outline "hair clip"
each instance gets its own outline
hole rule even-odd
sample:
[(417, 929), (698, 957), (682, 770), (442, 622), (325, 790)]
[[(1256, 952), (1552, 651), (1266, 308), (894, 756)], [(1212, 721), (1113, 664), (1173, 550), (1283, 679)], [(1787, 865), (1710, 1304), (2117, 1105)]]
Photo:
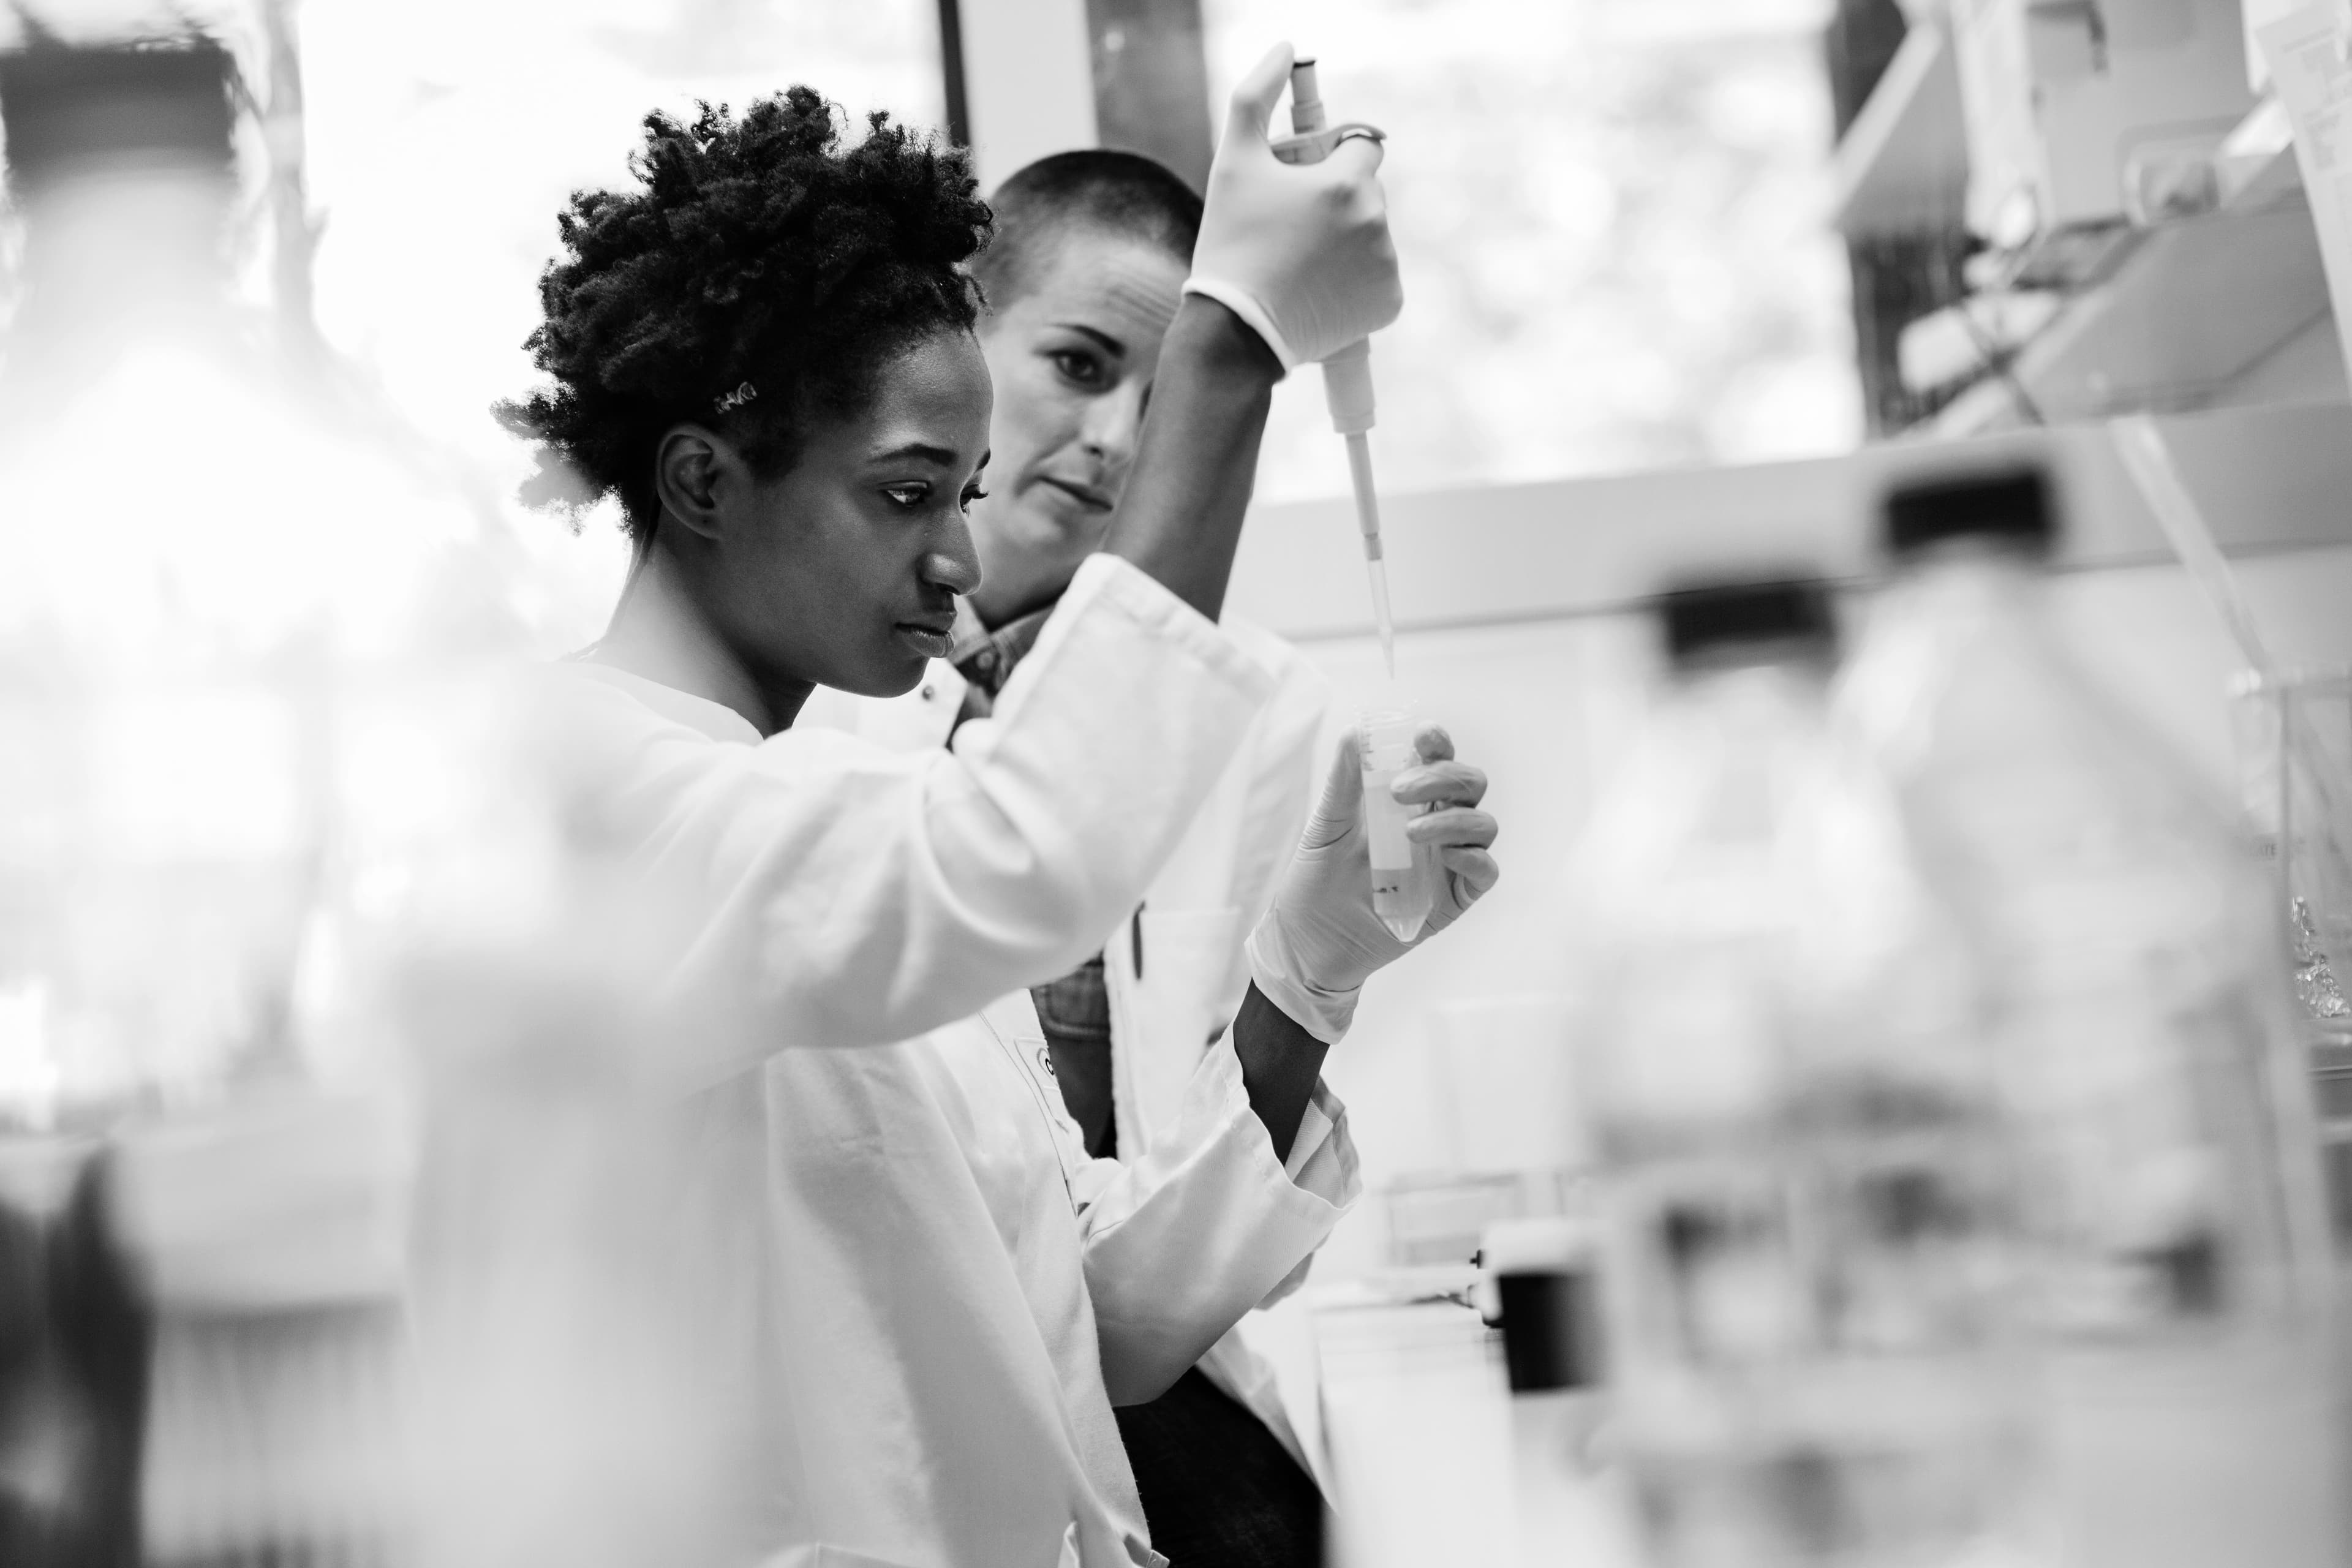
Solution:
[(758, 395), (757, 388), (747, 380), (732, 391), (722, 395), (716, 400), (716, 411), (720, 415), (728, 414), (736, 408), (755, 400)]

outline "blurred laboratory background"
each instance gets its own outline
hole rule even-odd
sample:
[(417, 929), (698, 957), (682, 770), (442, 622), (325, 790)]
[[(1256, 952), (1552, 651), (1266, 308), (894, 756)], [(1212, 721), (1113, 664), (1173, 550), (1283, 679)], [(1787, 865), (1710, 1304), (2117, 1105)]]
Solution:
[[(2040, 1563), (2038, 1510), (2066, 1510), (2094, 1563), (2343, 1563), (2343, 1402), (2292, 1397), (2332, 1351), (2120, 1373), (2077, 1431), (2031, 1438), (1999, 1331), (1950, 1328), (2001, 1293), (1979, 1272), (2029, 1202), (1988, 1194), (1999, 1154), (1934, 1042), (1975, 1027), (1955, 952), (2009, 952), (2024, 903), (1951, 887), (2003, 857), (1977, 847), (1887, 850), (1883, 882), (1850, 884), (1858, 842), (1937, 810), (2032, 859), (1996, 822), (2082, 791), (2142, 881), (2088, 869), (2031, 918), (2094, 951), (2033, 1026), (2053, 1039), (2117, 1028), (2112, 988), (2193, 969), (2206, 988), (2175, 1008), (2242, 1030), (2177, 1075), (2232, 1109), (2147, 1158), (2178, 1181), (2053, 1245), (2163, 1259), (2162, 1285), (2088, 1284), (2054, 1312), (2103, 1345), (2136, 1345), (2128, 1289), (2171, 1290), (2196, 1315), (2204, 1268), (2252, 1280), (2228, 1302), (2300, 1347), (2312, 1223), (2352, 1238), (2352, 1032), (2326, 952), (2352, 925), (2335, 835), (2352, 832), (2352, 217), (2336, 6), (2290, 0), (26, 0), (0, 17), (0, 47), (202, 26), (236, 61), (233, 293), (334, 390), (268, 418), (322, 421), (394, 476), (341, 526), (356, 539), (427, 493), (437, 536), (492, 540), (510, 592), (477, 626), (403, 611), (320, 667), (395, 728), (402, 701), (371, 673), (386, 646), (419, 650), (434, 690), (494, 654), (564, 655), (599, 636), (629, 560), (614, 505), (565, 521), (514, 500), (530, 458), (488, 412), (534, 381), (525, 341), (569, 193), (623, 183), (642, 116), (813, 84), (853, 112), (881, 108), (972, 148), (983, 189), (1045, 153), (1097, 145), (1146, 152), (1200, 185), (1228, 92), (1273, 39), (1318, 55), (1326, 100), (1378, 126), (1406, 308), (1372, 342), (1396, 685), (1491, 774), (1505, 876), (1474, 924), (1381, 974), (1326, 1076), (1348, 1105), (1366, 1189), (1299, 1294), (1250, 1322), (1335, 1507), (1334, 1563)], [(1741, 946), (1740, 912), (1797, 905), (1858, 942), (1811, 1041), (1887, 1029), (1902, 1150), (1864, 1113), (1831, 1141), (1927, 1206), (1905, 1263), (1941, 1284), (1843, 1283), (1853, 1338), (1741, 1362), (1778, 1330), (1706, 1296), (1770, 1297), (1771, 1225), (1687, 1185), (1691, 1129), (1656, 1126), (1636, 1068), (1572, 1066), (1634, 1039), (1738, 1033), (1706, 995), (1764, 995), (1786, 953)], [(1296, 643), (1331, 682), (1329, 736), (1391, 692), (1366, 591), (1346, 456), (1311, 376), (1278, 387), (1228, 609)], [(1728, 1437), (1685, 1415), (1732, 1363), (1935, 1414), (1864, 1441), (1843, 1415), (1756, 1461), (1838, 1468), (1849, 1443), (1933, 1470), (1935, 1497), (1811, 1538), (1769, 1505), (1688, 1479)], [(209, 1469), (191, 1459), (148, 1505), (190, 1562), (226, 1562), (237, 1497), (329, 1451), (330, 1536), (374, 1540), (369, 1435), (335, 1429)], [(2104, 1505), (2035, 1500), (2031, 1443), (2102, 1445), (2196, 1408), (2219, 1435), (2100, 1483)], [(396, 809), (358, 789), (335, 798), (373, 855), (435, 854), (510, 808), (449, 790)], [(1979, 535), (2030, 545), (2034, 629), (2002, 642), (2007, 588), (1917, 583), (1890, 555)], [(321, 865), (251, 829), (355, 926), (475, 905), (462, 875), (380, 903), (362, 861)], [(313, 1375), (387, 1403), (365, 1306), (284, 1288), (346, 1338), (270, 1384), (297, 1405)], [(584, 1142), (493, 1098), (449, 1162), (584, 1161)], [(153, 1399), (199, 1411), (238, 1378), (235, 1337), (195, 1311)], [(38, 1096), (41, 995), (0, 977), (0, 1094)], [(2219, 1526), (2191, 1500), (2124, 1526), (2098, 1511), (2162, 1474), (2242, 1492)], [(2294, 1109), (2229, 1076), (2286, 1037), (2310, 1075)], [(1760, 823), (1747, 838), (1662, 801), (1750, 790)], [(1866, 777), (1824, 736), (1894, 710), (1927, 728), (1876, 735)], [(289, 942), (270, 898), (238, 881), (241, 954)], [(1601, 1363), (1629, 1381), (1612, 1459), (1591, 1444)], [(2326, 1193), (2252, 1171), (2282, 1143), (2312, 1153)], [(2164, 1378), (2210, 1378), (2244, 1397), (2162, 1405)], [(27, 254), (17, 221), (0, 250), (0, 306), (14, 303)], [(1681, 1314), (1689, 1340), (1661, 1347), (1602, 1332)], [(1632, 1215), (1681, 1238), (1656, 1258), (1613, 1237)], [(120, 1179), (161, 1204), (178, 1145)], [(2132, 1098), (2132, 1067), (2068, 1094)], [(479, 1365), (529, 1337), (486, 1327)], [(336, 1084), (365, 1078), (337, 1058), (302, 1070)], [(495, 1531), (453, 1557), (498, 1562)]]
[[(274, 11), (299, 47), (271, 67), (298, 90), (317, 327), (415, 425), (509, 490), (529, 459), (483, 413), (522, 384), (553, 210), (571, 189), (613, 182), (646, 108), (748, 100), (789, 80), (962, 133), (976, 149), (983, 187), (1044, 153), (1088, 144), (1144, 150), (1198, 182), (1212, 151), (1213, 110), (1270, 37), (1322, 51), (1330, 99), (1392, 133), (1383, 172), (1411, 308), (1381, 340), (1380, 460), (1403, 670), (1505, 782), (1516, 866), (1556, 864), (1643, 698), (1648, 632), (1625, 611), (1677, 568), (1804, 561), (1842, 578), (1864, 573), (1869, 498), (1937, 444), (2045, 427), (2075, 489), (2066, 617), (2117, 685), (2222, 780), (2233, 755), (2221, 689), (2236, 658), (2091, 422), (2137, 410), (2177, 417), (2179, 457), (2288, 662), (2352, 656), (2337, 628), (2344, 371), (2315, 232), (2284, 115), (2248, 41), (2264, 5), (2170, 0), (2066, 6), (1841, 0), (1007, 0), (650, 4), (425, 0)], [(1305, 646), (1338, 681), (1344, 712), (1378, 666), (1346, 509), (1346, 459), (1307, 377), (1277, 394), (1234, 607)], [(1415, 1107), (1432, 1008), (1510, 989), (1512, 958), (1467, 943), (1406, 965), (1335, 1073), (1357, 1103)], [(592, 518), (575, 541), (537, 517), (517, 527), (577, 613), (557, 637), (593, 638), (625, 561), (617, 526)], [(1399, 1175), (1453, 1159), (1433, 1120), (1368, 1110), (1367, 1158)], [(2016, 217), (2021, 190), (2039, 252), (1998, 265), (1974, 236)], [(2011, 11), (2032, 16), (2042, 66), (2004, 54)], [(2114, 71), (2064, 58), (2100, 27), (2113, 31)], [(255, 207), (252, 286), (268, 288), (269, 213)], [(1550, 889), (1520, 875), (1495, 895), (1516, 914)]]

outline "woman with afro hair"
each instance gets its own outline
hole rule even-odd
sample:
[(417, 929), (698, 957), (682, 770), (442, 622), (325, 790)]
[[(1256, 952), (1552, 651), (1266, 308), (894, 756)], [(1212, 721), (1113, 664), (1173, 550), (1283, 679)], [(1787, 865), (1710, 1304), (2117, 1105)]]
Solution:
[[(1353, 1160), (1318, 1075), (1367, 974), (1402, 952), (1371, 911), (1351, 752), (1252, 944), (1254, 984), (1227, 1043), (1202, 1069), (1165, 1159), (1091, 1163), (1057, 1100), (1026, 988), (1067, 972), (1128, 915), (1230, 758), (1267, 689), (1266, 674), (1215, 626), (1274, 381), (1392, 320), (1400, 300), (1370, 142), (1304, 168), (1277, 162), (1265, 133), (1290, 60), (1274, 51), (1236, 92), (1183, 302), (1168, 332), (1146, 435), (1102, 552), (1080, 568), (994, 710), (944, 749), (908, 754), (793, 721), (814, 686), (886, 696), (916, 684), (980, 574), (963, 513), (980, 492), (992, 403), (968, 263), (990, 228), (963, 156), (875, 116), (855, 142), (806, 89), (688, 123), (649, 116), (636, 192), (575, 196), (530, 345), (551, 384), (500, 414), (541, 450), (537, 495), (567, 505), (615, 496), (636, 550), (607, 636), (551, 681), (583, 796), (577, 816), (625, 857), (659, 924), (662, 993), (683, 1007), (656, 1067), (696, 1099), (697, 1189), (712, 1196), (690, 1259), (699, 1348), (729, 1369), (719, 1420), (729, 1561), (1104, 1567), (1157, 1563), (1107, 1397), (1082, 1253), (1088, 1224), (1199, 1258), (1191, 1301), (1161, 1304), (1171, 1377), (1308, 1256), (1355, 1191)], [(1450, 921), (1493, 879), (1476, 771), (1445, 761), (1413, 779), (1452, 886), (1432, 926)], [(973, 1125), (980, 1106), (927, 1031), (982, 1031), (1033, 1089), (1037, 1137), (1012, 1143)]]

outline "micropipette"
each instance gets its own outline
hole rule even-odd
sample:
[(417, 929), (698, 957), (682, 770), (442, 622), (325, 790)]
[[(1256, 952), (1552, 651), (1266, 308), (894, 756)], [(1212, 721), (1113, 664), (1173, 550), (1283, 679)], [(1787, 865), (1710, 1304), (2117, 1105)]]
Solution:
[[(1352, 487), (1377, 630), (1389, 676), (1394, 679), (1393, 631), (1376, 491), (1372, 477), (1368, 433), (1374, 424), (1375, 400), (1369, 365), (1369, 338), (1339, 351), (1323, 361), (1326, 397), (1335, 430), (1345, 437)], [(1318, 163), (1350, 134), (1381, 139), (1379, 131), (1359, 123), (1328, 127), (1313, 58), (1295, 61), (1291, 75), (1293, 137), (1274, 143), (1276, 157), (1291, 163)]]

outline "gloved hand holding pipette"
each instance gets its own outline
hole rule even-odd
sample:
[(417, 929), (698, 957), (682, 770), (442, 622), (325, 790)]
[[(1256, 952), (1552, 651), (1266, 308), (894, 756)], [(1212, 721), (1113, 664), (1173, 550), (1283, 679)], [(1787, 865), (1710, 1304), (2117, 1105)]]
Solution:
[[(1293, 163), (1279, 158), (1266, 131), (1274, 108), (1293, 72), (1292, 51), (1282, 44), (1268, 53), (1235, 89), (1211, 174), (1206, 210), (1184, 290), (1218, 300), (1256, 330), (1287, 371), (1347, 349), (1395, 320), (1403, 301), (1382, 192), (1374, 174), (1381, 160), (1381, 143), (1370, 135), (1351, 135), (1318, 163)], [(1318, 234), (1299, 223), (1299, 213), (1320, 211), (1328, 227)], [(1328, 192), (1327, 201), (1301, 201), (1300, 191)]]
[(1334, 1044), (1349, 1026), (1360, 988), (1370, 974), (1453, 923), (1498, 880), (1499, 869), (1489, 850), (1497, 834), (1496, 820), (1480, 807), (1487, 784), (1484, 772), (1455, 758), (1452, 739), (1441, 726), (1424, 723), (1413, 735), (1414, 762), (1401, 770), (1379, 775), (1394, 805), (1412, 814), (1403, 827), (1429, 889), (1426, 913), (1409, 935), (1401, 935), (1377, 900), (1371, 866), (1375, 831), (1361, 738), (1353, 729), (1342, 739), (1322, 797), (1270, 907), (1245, 944), (1252, 978), (1258, 990), (1317, 1038)]
[[(1204, 226), (1188, 289), (1224, 301), (1264, 336), (1287, 370), (1310, 360), (1323, 365), (1327, 403), (1335, 430), (1345, 438), (1375, 623), (1388, 673), (1394, 678), (1393, 631), (1377, 499), (1368, 438), (1377, 408), (1370, 368), (1369, 334), (1393, 321), (1402, 304), (1378, 184), (1363, 177), (1379, 165), (1383, 132), (1361, 122), (1328, 123), (1313, 58), (1292, 60), (1285, 45), (1267, 56), (1236, 92), (1227, 130), (1212, 173), (1212, 192), (1231, 200), (1238, 220), (1214, 247)], [(1249, 280), (1282, 274), (1275, 232), (1249, 223), (1253, 182), (1267, 183), (1266, 156), (1307, 177), (1358, 181), (1334, 206), (1343, 213), (1377, 217), (1378, 247), (1365, 249), (1360, 278), (1337, 267), (1304, 275), (1311, 287), (1288, 290), (1277, 310), (1268, 290)], [(1269, 143), (1264, 129), (1286, 68), (1291, 91), (1294, 136)]]

